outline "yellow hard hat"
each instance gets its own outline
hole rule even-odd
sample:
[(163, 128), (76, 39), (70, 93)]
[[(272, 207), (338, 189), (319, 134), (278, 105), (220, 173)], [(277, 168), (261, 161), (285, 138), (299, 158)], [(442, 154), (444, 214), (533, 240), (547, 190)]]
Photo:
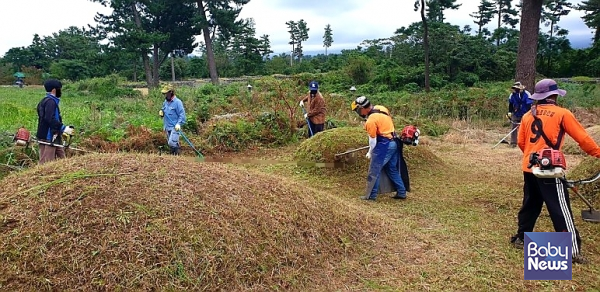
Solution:
[(171, 84), (167, 84), (165, 85), (164, 85), (161, 91), (161, 93), (165, 94), (170, 91), (174, 91), (174, 86)]

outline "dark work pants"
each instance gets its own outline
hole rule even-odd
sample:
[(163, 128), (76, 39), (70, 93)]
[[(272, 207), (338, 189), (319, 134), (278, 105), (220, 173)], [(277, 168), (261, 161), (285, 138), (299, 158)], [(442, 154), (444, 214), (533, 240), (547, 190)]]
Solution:
[(536, 221), (540, 214), (544, 203), (545, 203), (551, 218), (554, 228), (556, 232), (572, 232), (573, 256), (577, 256), (580, 252), (581, 240), (578, 231), (575, 227), (567, 188), (560, 179), (554, 178), (538, 178), (533, 174), (528, 172), (524, 172), (524, 185), (523, 189), (524, 193), (523, 204), (518, 214), (518, 226), (517, 237), (523, 240), (525, 232), (533, 232)]
[(513, 132), (511, 134), (511, 139), (510, 144), (512, 145), (516, 145), (518, 140), (518, 135), (519, 129), (516, 129), (515, 131), (514, 129), (520, 126), (521, 121), (522, 117), (517, 117), (514, 113), (511, 118), (511, 130), (514, 130)]
[[(311, 121), (309, 124), (310, 129), (312, 130), (312, 134), (315, 135), (319, 132), (322, 132), (324, 129), (324, 124), (313, 124)], [(312, 137), (310, 131), (309, 132), (309, 137)]]
[(39, 144), (39, 159), (38, 164), (43, 164), (57, 159), (61, 159), (66, 157), (66, 155), (63, 147), (54, 146), (42, 144)]

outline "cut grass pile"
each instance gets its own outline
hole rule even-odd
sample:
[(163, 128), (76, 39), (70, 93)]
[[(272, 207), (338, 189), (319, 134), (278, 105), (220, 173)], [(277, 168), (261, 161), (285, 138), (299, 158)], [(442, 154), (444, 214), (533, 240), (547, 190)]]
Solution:
[(361, 269), (358, 262), (379, 254), (381, 249), (394, 244), (387, 238), (391, 228), (379, 217), (345, 205), (341, 201), (284, 179), (265, 174), (219, 164), (199, 163), (178, 157), (141, 154), (91, 154), (45, 164), (4, 178), (0, 195), (0, 289), (16, 291), (64, 290), (76, 288), (83, 291), (96, 290), (222, 290), (315, 289), (336, 290), (356, 282)]
[[(364, 157), (368, 149), (363, 150), (341, 156), (336, 157), (336, 153), (342, 153), (353, 149), (357, 149), (368, 145), (368, 137), (365, 131), (360, 127), (342, 127), (328, 130), (319, 133), (301, 143), (294, 153), (294, 159), (307, 162), (315, 162), (336, 163), (345, 173), (354, 172), (359, 172), (366, 173), (369, 165), (369, 160)], [(403, 154), (411, 172), (413, 168), (422, 169), (433, 167), (443, 167), (443, 162), (432, 153), (427, 146), (421, 145), (415, 147), (405, 145), (403, 149)]]
[[(567, 172), (568, 179), (573, 180), (578, 180), (591, 178), (600, 173), (600, 159), (590, 156), (586, 156), (588, 157), (583, 158), (579, 164), (570, 171)], [(600, 209), (600, 205), (598, 205), (598, 197), (600, 194), (600, 179), (594, 182), (589, 184), (578, 186), (579, 191), (594, 205), (594, 208)]]
[[(585, 152), (581, 149), (576, 141), (567, 134), (565, 134), (565, 140), (564, 144), (562, 148), (564, 153), (567, 154), (585, 154)], [(600, 144), (600, 126), (596, 125), (588, 128), (586, 128), (586, 132), (590, 135), (597, 144)]]

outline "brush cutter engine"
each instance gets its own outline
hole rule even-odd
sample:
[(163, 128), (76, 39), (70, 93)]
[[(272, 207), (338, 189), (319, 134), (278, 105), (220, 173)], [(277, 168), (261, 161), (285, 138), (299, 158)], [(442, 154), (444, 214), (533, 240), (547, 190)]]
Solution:
[(14, 134), (13, 142), (15, 142), (15, 145), (20, 146), (27, 146), (29, 143), (31, 138), (30, 133), (28, 130), (23, 127), (21, 127), (21, 129), (20, 127), (15, 135)]
[(406, 125), (408, 126), (404, 127), (401, 133), (400, 137), (400, 141), (405, 144), (408, 145), (417, 146), (419, 143), (420, 131), (416, 126), (412, 125)]
[(532, 169), (533, 173), (536, 177), (545, 178), (561, 178), (565, 176), (566, 165), (566, 161), (563, 153), (559, 150), (549, 148), (545, 148), (537, 152), (530, 154), (530, 156), (528, 168)]

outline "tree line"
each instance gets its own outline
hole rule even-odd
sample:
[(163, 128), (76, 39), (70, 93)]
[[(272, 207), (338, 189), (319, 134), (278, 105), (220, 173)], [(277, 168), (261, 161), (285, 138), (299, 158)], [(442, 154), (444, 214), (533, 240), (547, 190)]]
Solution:
[[(482, 0), (476, 11), (469, 13), (474, 24), (460, 27), (446, 21), (445, 13), (462, 5), (455, 0), (415, 0), (415, 13), (421, 14), (421, 21), (397, 29), (394, 34), (386, 38), (364, 40), (355, 48), (331, 54), (326, 51), (334, 41), (334, 29), (328, 24), (322, 30), (324, 54), (305, 55), (303, 45), (309, 38), (309, 27), (305, 20), (290, 20), (285, 23), (289, 32), (291, 51), (274, 55), (268, 35), (257, 36), (253, 18), (240, 19), (239, 14), (248, 0), (90, 0), (111, 8), (112, 12), (106, 15), (98, 13), (95, 18), (95, 25), (81, 28), (70, 27), (48, 36), (34, 35), (30, 46), (11, 48), (0, 61), (0, 74), (6, 75), (27, 68), (33, 68), (63, 79), (77, 80), (117, 73), (133, 81), (144, 80), (149, 87), (156, 87), (161, 79), (210, 78), (216, 85), (220, 77), (304, 73), (334, 73), (347, 74), (355, 84), (372, 83), (389, 90), (418, 87), (427, 89), (453, 83), (472, 85), (479, 81), (507, 80), (523, 74), (529, 79), (536, 73), (551, 77), (587, 76), (600, 77), (600, 0), (586, 0), (575, 6), (567, 0), (535, 0), (516, 3), (510, 0)], [(588, 27), (595, 30), (592, 47), (583, 49), (573, 49), (567, 37), (570, 32), (559, 26), (561, 18), (575, 9), (586, 11), (583, 20)], [(494, 19), (498, 20), (493, 30), (488, 29)], [(528, 73), (518, 73), (526, 67), (530, 69)], [(202, 42), (196, 42), (196, 36), (202, 36)]]

